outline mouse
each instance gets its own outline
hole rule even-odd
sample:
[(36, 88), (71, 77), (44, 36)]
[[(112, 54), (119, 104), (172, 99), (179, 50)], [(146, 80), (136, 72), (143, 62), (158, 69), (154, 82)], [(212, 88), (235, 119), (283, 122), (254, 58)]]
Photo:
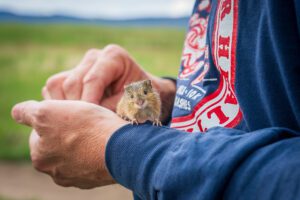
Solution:
[(124, 93), (117, 105), (116, 112), (120, 117), (128, 121), (132, 124), (138, 124), (143, 123), (147, 121), (151, 121), (153, 125), (162, 126), (160, 119), (161, 111), (161, 101), (158, 92), (153, 88), (151, 80), (145, 80), (134, 82), (124, 86)]

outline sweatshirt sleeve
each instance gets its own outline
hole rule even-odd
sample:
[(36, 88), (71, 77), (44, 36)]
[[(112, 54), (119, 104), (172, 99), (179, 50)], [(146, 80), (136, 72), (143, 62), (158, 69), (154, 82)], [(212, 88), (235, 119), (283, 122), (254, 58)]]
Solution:
[(300, 37), (300, 2), (298, 0), (294, 0), (295, 6), (295, 11), (297, 23), (298, 33)]
[[(253, 195), (257, 195), (255, 199), (281, 199), (274, 195), (276, 191), (279, 196), (290, 195), (291, 189), (295, 200), (300, 198), (299, 184), (300, 180), (300, 144), (299, 133), (284, 128), (270, 128), (248, 133), (239, 130), (222, 128), (213, 128), (204, 134), (199, 133), (190, 134), (165, 127), (156, 127), (149, 124), (141, 125), (127, 125), (121, 128), (112, 135), (106, 148), (106, 164), (111, 174), (116, 181), (133, 191), (137, 199), (237, 199), (242, 195), (244, 199), (253, 199)], [(255, 193), (257, 188), (261, 193)]]

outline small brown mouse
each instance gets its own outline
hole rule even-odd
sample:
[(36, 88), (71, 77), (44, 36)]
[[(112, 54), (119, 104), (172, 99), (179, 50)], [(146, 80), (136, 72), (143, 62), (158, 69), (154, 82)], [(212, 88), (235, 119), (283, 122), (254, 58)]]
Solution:
[(118, 115), (124, 119), (129, 121), (133, 124), (135, 123), (137, 124), (146, 122), (148, 120), (152, 121), (154, 125), (160, 126), (162, 125), (159, 119), (161, 112), (161, 101), (159, 95), (152, 86), (151, 80), (144, 80), (142, 81), (134, 82), (128, 85), (124, 86), (124, 94), (120, 100), (117, 106), (117, 110), (116, 111)]

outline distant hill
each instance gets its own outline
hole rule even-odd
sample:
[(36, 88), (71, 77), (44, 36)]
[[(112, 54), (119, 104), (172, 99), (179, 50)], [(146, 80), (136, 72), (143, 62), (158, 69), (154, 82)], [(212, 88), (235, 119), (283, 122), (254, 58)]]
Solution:
[(69, 23), (94, 24), (112, 26), (157, 26), (180, 27), (187, 27), (188, 17), (176, 18), (143, 18), (118, 20), (102, 19), (94, 18), (96, 19), (90, 19), (80, 18), (68, 16), (59, 15), (47, 16), (36, 16), (24, 15), (20, 15), (5, 11), (0, 11), (0, 22), (7, 22), (30, 23)]

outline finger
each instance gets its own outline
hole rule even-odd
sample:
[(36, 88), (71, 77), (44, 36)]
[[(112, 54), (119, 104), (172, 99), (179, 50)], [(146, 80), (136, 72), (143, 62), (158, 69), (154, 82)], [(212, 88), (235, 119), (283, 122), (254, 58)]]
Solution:
[(70, 71), (65, 71), (60, 73), (59, 73), (52, 76), (47, 80), (46, 84), (46, 88), (51, 99), (54, 99), (61, 100), (65, 99), (65, 96), (63, 90), (62, 85), (64, 81), (69, 75), (72, 72)]
[(50, 93), (49, 92), (46, 86), (44, 87), (43, 87), (42, 91), (42, 95), (45, 100), (47, 100), (51, 99)]
[(124, 64), (118, 60), (113, 60), (108, 58), (103, 54), (93, 66), (83, 79), (83, 89), (82, 93), (81, 100), (86, 101), (92, 103), (99, 104), (99, 103), (103, 96), (105, 89), (112, 83), (120, 78), (123, 70), (121, 66), (119, 66)]
[(37, 170), (44, 173), (50, 174), (51, 171), (49, 166), (47, 162), (48, 158), (44, 151), (41, 151), (41, 146), (43, 146), (41, 143), (42, 139), (40, 135), (37, 131), (33, 129), (29, 138), (30, 155), (33, 167)]
[(79, 64), (66, 79), (63, 84), (63, 89), (66, 99), (71, 100), (78, 100), (81, 98), (82, 88), (82, 80), (85, 75), (93, 65), (96, 61), (101, 51), (96, 49), (91, 49), (86, 53), (84, 57)]
[(120, 99), (122, 95), (122, 93), (119, 93), (117, 94), (107, 98), (104, 98), (100, 103), (100, 105), (111, 110), (115, 112), (116, 110), (116, 106)]
[(51, 174), (50, 174), (53, 180), (56, 184), (64, 187), (68, 187), (75, 186), (74, 183), (67, 178), (60, 178), (56, 177)]
[(29, 145), (31, 152), (31, 157), (34, 158), (36, 157), (35, 153), (37, 148), (38, 142), (39, 144), (40, 137), (38, 133), (37, 134), (36, 130), (33, 129), (30, 135), (29, 140)]
[(34, 121), (34, 114), (38, 111), (39, 105), (40, 103), (36, 101), (28, 101), (17, 104), (13, 108), (11, 114), (14, 120), (18, 123), (26, 125), (33, 127), (35, 126)]

